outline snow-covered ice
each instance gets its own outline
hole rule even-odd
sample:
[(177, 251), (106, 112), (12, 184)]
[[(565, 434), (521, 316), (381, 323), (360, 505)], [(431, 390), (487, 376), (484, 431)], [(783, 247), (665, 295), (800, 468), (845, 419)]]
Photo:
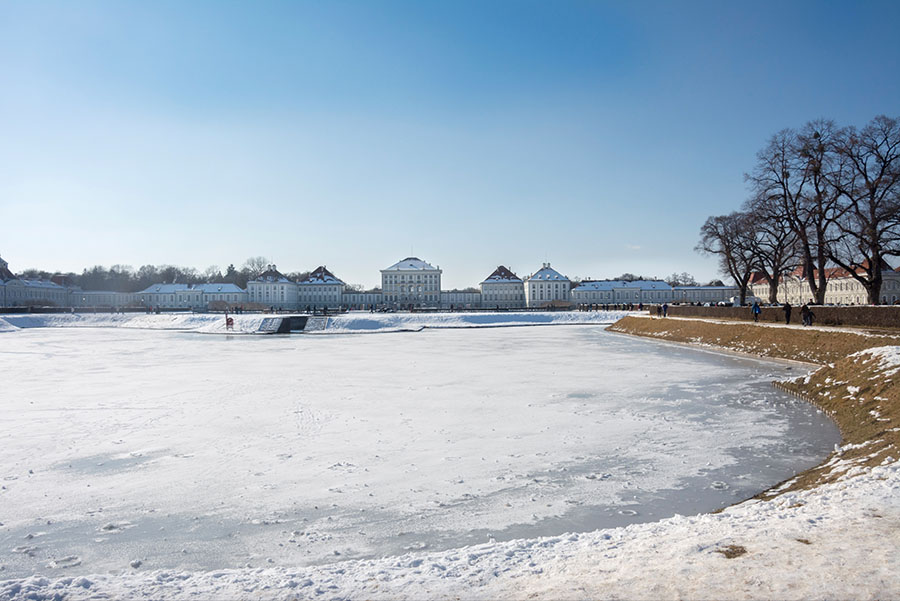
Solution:
[(610, 324), (631, 313), (626, 311), (566, 312), (512, 312), (446, 313), (375, 313), (353, 312), (328, 318), (324, 333), (355, 333), (364, 332), (413, 331), (425, 328), (461, 328), (560, 325)]
[[(276, 599), (316, 598), (339, 599), (711, 599), (892, 599), (900, 590), (900, 543), (896, 534), (900, 525), (900, 466), (895, 462), (812, 491), (787, 494), (768, 502), (749, 501), (715, 514), (676, 516), (651, 523), (578, 534), (489, 543), (464, 548), (304, 567), (279, 566), (201, 571), (175, 570), (141, 570), (51, 579), (41, 576), (0, 582), (0, 599), (222, 599), (245, 598)], [(747, 552), (730, 560), (722, 552), (735, 546)]]
[(806, 404), (776, 392), (768, 383), (798, 368), (613, 335), (594, 325), (568, 328), (438, 329), (371, 336), (214, 336), (133, 329), (27, 328), (3, 335), (0, 353), (6, 402), (0, 410), (0, 479), (0, 561), (3, 577), (58, 576), (126, 571), (187, 570), (200, 574), (219, 569), (322, 565), (348, 560), (454, 548), (491, 541), (582, 531), (710, 510), (744, 498), (820, 460), (838, 438), (833, 425)]
[[(312, 318), (318, 324), (315, 333), (382, 333), (396, 331), (416, 331), (426, 328), (465, 328), (552, 325), (575, 325), (610, 324), (631, 313), (624, 311), (577, 312), (573, 311), (549, 312), (488, 312), (466, 313), (372, 313), (357, 311), (344, 314)], [(214, 333), (231, 335), (260, 333), (260, 328), (266, 320), (279, 319), (285, 316), (254, 313), (230, 315), (234, 321), (234, 329), (227, 329), (224, 315), (183, 312), (157, 314), (133, 313), (122, 314), (102, 313), (11, 314), (0, 317), (0, 333), (11, 332), (21, 328), (65, 327), (114, 328), (191, 331), (202, 333)]]

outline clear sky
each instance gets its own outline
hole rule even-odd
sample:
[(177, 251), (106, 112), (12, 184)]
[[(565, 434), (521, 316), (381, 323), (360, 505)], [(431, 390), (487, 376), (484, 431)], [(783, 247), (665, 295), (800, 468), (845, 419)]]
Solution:
[(31, 267), (75, 272), (93, 265), (240, 266), (248, 256), (266, 255), (283, 271), (309, 270), (323, 263), (348, 283), (379, 284), (379, 270), (411, 254), (442, 267), (444, 288), (478, 285), (500, 263), (525, 276), (547, 261), (569, 277), (609, 278), (625, 272), (660, 277), (684, 270), (705, 281), (717, 276), (716, 261), (693, 252), (704, 219), (737, 209), (747, 193), (742, 177), (769, 135), (820, 116), (860, 126), (879, 113), (900, 116), (900, 2), (651, 2), (509, 1), (117, 2), (0, 2), (0, 254), (15, 272)]

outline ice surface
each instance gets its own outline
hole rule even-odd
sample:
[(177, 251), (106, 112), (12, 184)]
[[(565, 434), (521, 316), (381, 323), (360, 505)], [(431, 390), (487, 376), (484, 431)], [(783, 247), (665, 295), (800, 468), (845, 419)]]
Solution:
[(630, 313), (623, 311), (600, 311), (596, 312), (501, 312), (467, 313), (392, 313), (382, 314), (350, 313), (329, 318), (324, 333), (340, 333), (402, 331), (418, 330), (424, 328), (462, 328), (555, 325), (611, 324)]
[(338, 336), (227, 337), (129, 329), (25, 329), (4, 338), (0, 349), (5, 401), (0, 409), (1, 549), (5, 576), (85, 574), (132, 569), (207, 569), (317, 564), (656, 520), (667, 515), (710, 510), (746, 497), (819, 460), (838, 438), (834, 427), (809, 406), (772, 390), (769, 380), (782, 377), (787, 367), (609, 334), (596, 325), (568, 328), (432, 329), (406, 334)]
[[(489, 312), (467, 313), (372, 313), (357, 311), (314, 319), (324, 321), (325, 329), (316, 333), (339, 333), (415, 331), (425, 328), (462, 328), (543, 325), (564, 325), (609, 324), (628, 314), (624, 311), (575, 312)], [(0, 320), (0, 333), (25, 328), (56, 327), (108, 327), (138, 329), (175, 330), (225, 334), (258, 334), (263, 321), (276, 316), (260, 314), (247, 314), (231, 315), (234, 321), (234, 330), (227, 330), (224, 315), (182, 313), (146, 314), (141, 313), (117, 314), (101, 313), (8, 315)]]

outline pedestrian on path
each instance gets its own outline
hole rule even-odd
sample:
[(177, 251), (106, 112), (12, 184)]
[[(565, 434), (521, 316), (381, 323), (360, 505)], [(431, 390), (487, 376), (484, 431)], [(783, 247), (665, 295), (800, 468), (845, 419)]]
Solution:
[(666, 318), (667, 317), (668, 305), (669, 304), (665, 303), (662, 306), (662, 313), (664, 318)]
[(789, 302), (785, 302), (783, 309), (785, 314), (786, 324), (790, 325), (790, 320), (792, 308)]
[(807, 304), (804, 304), (801, 309), (801, 316), (802, 322), (804, 326), (811, 326), (814, 318), (814, 314)]
[(758, 322), (760, 313), (761, 313), (761, 309), (757, 301), (754, 301), (751, 310), (753, 316), (754, 322)]

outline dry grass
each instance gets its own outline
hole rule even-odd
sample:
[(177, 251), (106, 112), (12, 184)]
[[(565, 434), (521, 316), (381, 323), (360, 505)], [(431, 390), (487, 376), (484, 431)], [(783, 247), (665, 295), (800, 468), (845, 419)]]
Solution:
[(654, 319), (627, 317), (610, 327), (614, 331), (680, 342), (713, 346), (760, 356), (804, 361), (824, 365), (808, 377), (781, 383), (781, 387), (802, 397), (822, 409), (837, 423), (842, 435), (842, 448), (827, 458), (825, 462), (758, 496), (765, 499), (793, 490), (811, 488), (900, 457), (900, 388), (894, 382), (900, 375), (887, 371), (873, 355), (850, 356), (869, 348), (900, 345), (900, 340), (895, 336), (860, 334), (839, 330), (770, 327), (761, 324), (723, 323), (689, 319)]
[(740, 545), (731, 544), (721, 548), (714, 551), (721, 554), (726, 558), (730, 559), (738, 557), (747, 553), (746, 548)]
[(894, 382), (894, 376), (886, 374), (877, 358), (864, 354), (846, 358), (821, 368), (808, 377), (785, 383), (785, 388), (792, 390), (817, 405), (836, 421), (842, 433), (842, 448), (821, 465), (801, 473), (786, 490), (809, 487), (833, 481), (857, 468), (879, 465), (890, 459), (897, 459), (900, 455), (900, 389)]
[(637, 317), (626, 317), (611, 326), (610, 330), (680, 342), (717, 346), (758, 356), (789, 359), (821, 364), (833, 363), (863, 349), (889, 345), (900, 345), (900, 338), (896, 335), (880, 335), (833, 329), (821, 329), (774, 327), (770, 325), (739, 322), (718, 322), (699, 319), (653, 319)]

